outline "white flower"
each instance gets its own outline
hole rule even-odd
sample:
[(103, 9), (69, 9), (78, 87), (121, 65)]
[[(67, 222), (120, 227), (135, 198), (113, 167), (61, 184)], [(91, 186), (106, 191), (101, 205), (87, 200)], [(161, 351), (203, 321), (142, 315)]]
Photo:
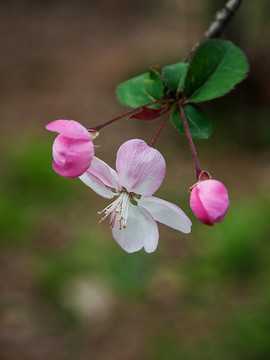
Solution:
[(84, 174), (79, 177), (82, 181), (102, 197), (109, 198), (118, 197), (100, 213), (104, 214), (100, 222), (110, 215), (110, 226), (114, 238), (124, 250), (130, 253), (135, 252), (144, 247), (146, 252), (150, 253), (156, 250), (158, 244), (159, 234), (156, 221), (160, 222), (168, 226), (185, 233), (189, 233), (191, 229), (191, 222), (184, 212), (177, 206), (169, 202), (153, 196), (152, 195), (160, 186), (164, 178), (166, 169), (165, 161), (162, 155), (155, 149), (147, 145), (144, 141), (136, 139), (132, 139), (121, 145), (118, 151), (116, 161), (116, 171), (100, 159), (94, 157), (90, 167)]

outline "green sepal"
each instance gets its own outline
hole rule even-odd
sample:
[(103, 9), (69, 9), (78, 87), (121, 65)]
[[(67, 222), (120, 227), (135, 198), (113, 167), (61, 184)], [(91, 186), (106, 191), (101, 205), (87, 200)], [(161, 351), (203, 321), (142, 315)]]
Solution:
[(193, 102), (199, 102), (219, 97), (232, 90), (234, 86), (246, 77), (249, 68), (245, 53), (231, 42), (227, 40), (214, 39), (206, 42), (199, 46), (192, 57), (185, 80), (184, 87), (184, 93), (189, 100)]
[[(204, 111), (197, 106), (193, 104), (186, 104), (183, 108), (187, 121), (192, 138), (197, 139), (205, 139), (209, 138), (212, 133), (212, 127)], [(179, 107), (175, 107), (171, 114), (171, 121), (175, 128), (180, 132), (186, 136), (186, 132), (181, 114), (178, 108)]]
[(174, 92), (180, 92), (183, 90), (185, 78), (187, 71), (188, 67), (188, 63), (186, 63), (180, 62), (182, 63), (178, 63), (170, 65), (164, 67), (162, 72), (164, 81), (169, 89)]
[(130, 201), (134, 206), (138, 206), (138, 205), (137, 201), (133, 198), (131, 198)]

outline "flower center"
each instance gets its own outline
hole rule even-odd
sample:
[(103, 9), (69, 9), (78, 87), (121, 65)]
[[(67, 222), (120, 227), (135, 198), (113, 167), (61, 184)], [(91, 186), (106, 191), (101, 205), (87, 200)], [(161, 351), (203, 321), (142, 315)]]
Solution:
[(114, 201), (106, 207), (100, 212), (97, 213), (101, 214), (105, 214), (99, 222), (98, 221), (99, 224), (111, 214), (114, 212), (110, 222), (110, 227), (108, 228), (112, 229), (117, 221), (118, 223), (119, 221), (119, 230), (125, 229), (126, 227), (128, 215), (129, 206), (130, 202), (133, 198), (134, 194), (133, 193), (129, 193), (125, 191), (122, 191), (116, 200)]

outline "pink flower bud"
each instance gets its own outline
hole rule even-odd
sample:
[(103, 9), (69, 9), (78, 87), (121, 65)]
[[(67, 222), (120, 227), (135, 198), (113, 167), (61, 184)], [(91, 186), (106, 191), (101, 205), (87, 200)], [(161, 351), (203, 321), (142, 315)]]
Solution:
[(230, 202), (228, 197), (228, 193), (226, 188), (221, 182), (216, 180), (209, 179), (207, 180), (200, 181), (192, 187), (190, 199), (190, 206), (195, 216), (202, 222), (207, 225), (214, 225), (215, 222), (221, 222), (224, 218), (228, 208)]
[(59, 133), (53, 144), (53, 161), (52, 166), (55, 172), (61, 176), (68, 178), (76, 178), (83, 174), (90, 166), (94, 153), (94, 149), (91, 136), (85, 127), (73, 120), (56, 120), (46, 125), (47, 130)]

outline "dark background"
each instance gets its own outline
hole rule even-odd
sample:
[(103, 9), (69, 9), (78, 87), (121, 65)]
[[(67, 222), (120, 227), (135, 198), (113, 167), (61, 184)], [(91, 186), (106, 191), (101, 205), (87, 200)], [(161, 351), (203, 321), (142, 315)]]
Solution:
[[(0, 360), (89, 359), (204, 360), (268, 360), (270, 356), (270, 264), (270, 214), (269, 109), (270, 91), (269, 2), (261, 0), (255, 2), (245, 1), (223, 35), (245, 51), (250, 63), (250, 76), (230, 94), (203, 105), (215, 130), (210, 140), (196, 141), (201, 166), (227, 185), (232, 203), (224, 222), (208, 228), (196, 220), (190, 211), (188, 189), (195, 181), (193, 164), (186, 139), (168, 124), (155, 145), (165, 156), (167, 164), (166, 178), (156, 195), (180, 205), (193, 221), (193, 234), (185, 235), (160, 225), (160, 244), (155, 254), (126, 254), (114, 241), (105, 223), (97, 227), (98, 213), (108, 203), (77, 180), (70, 180), (59, 177), (51, 170), (51, 146), (55, 135), (45, 131), (44, 124), (59, 118), (74, 119), (88, 127), (97, 125), (125, 111), (115, 98), (115, 88), (118, 83), (146, 71), (147, 67), (154, 64), (164, 65), (180, 61), (203, 34), (214, 14), (222, 5), (223, 1), (170, 0), (55, 1), (18, 1), (2, 2), (0, 12), (0, 99), (1, 103), (0, 140), (1, 159), (0, 168)], [(125, 140), (138, 137), (150, 142), (160, 122), (121, 121), (104, 129), (95, 141), (97, 155), (113, 166), (117, 149)]]

